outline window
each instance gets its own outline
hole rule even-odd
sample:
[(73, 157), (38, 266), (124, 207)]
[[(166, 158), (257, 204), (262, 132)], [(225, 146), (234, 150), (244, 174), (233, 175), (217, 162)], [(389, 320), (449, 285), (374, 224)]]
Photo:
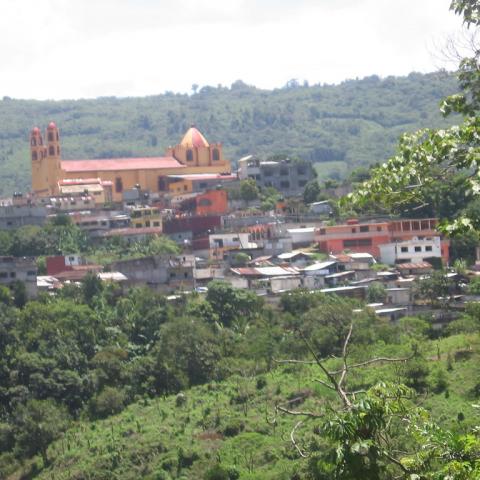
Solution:
[(300, 167), (297, 167), (297, 174), (300, 175), (305, 175), (306, 173), (306, 168), (302, 166), (298, 166)]
[(273, 171), (269, 169), (265, 169), (263, 173), (264, 175), (264, 176), (268, 177), (273, 175)]
[(135, 228), (141, 228), (142, 226), (142, 224), (140, 223), (136, 223), (135, 226)]
[(288, 181), (281, 181), (280, 183), (280, 187), (283, 188), (290, 188), (290, 182)]
[(157, 187), (158, 191), (165, 191), (166, 189), (166, 182), (164, 177), (160, 176), (157, 179)]
[(145, 223), (146, 228), (147, 227), (150, 227), (151, 225), (150, 221), (148, 219)]
[(48, 141), (54, 141), (54, 137), (53, 132), (48, 132)]
[(403, 253), (407, 253), (408, 251), (408, 247), (401, 247), (401, 252)]
[(358, 247), (371, 246), (372, 244), (372, 239), (370, 238), (363, 238), (365, 239), (360, 239), (344, 240), (343, 243), (344, 248), (354, 247)]
[(207, 182), (201, 182), (200, 184), (199, 182), (199, 187), (200, 189), (204, 189), (208, 187), (208, 186)]
[(188, 185), (184, 185), (183, 188), (184, 191), (187, 191), (188, 189)]
[(193, 151), (190, 149), (188, 149), (186, 153), (186, 157), (187, 161), (191, 162), (192, 160), (193, 162)]
[(36, 274), (36, 272), (34, 271), (27, 271), (27, 276), (35, 276)]
[(55, 150), (53, 146), (50, 146), (49, 149), (49, 154), (50, 156), (54, 156), (55, 154)]
[(212, 152), (212, 160), (215, 161), (219, 161), (220, 159), (219, 150), (216, 148), (214, 148)]
[(184, 272), (184, 278), (188, 278), (188, 272)]
[(381, 226), (377, 226), (377, 232), (381, 232), (382, 230)]
[(115, 180), (115, 190), (117, 193), (121, 193), (123, 190), (123, 182), (121, 177), (117, 177)]
[(321, 235), (325, 235), (326, 234), (326, 230), (325, 228), (321, 228), (319, 231), (320, 236)]
[(157, 221), (154, 221), (153, 224), (154, 227), (159, 227), (160, 225), (161, 224)]
[(176, 273), (174, 272), (170, 272), (170, 278), (175, 278), (176, 277)]
[(425, 251), (430, 252), (432, 252), (432, 246), (427, 245), (425, 248)]
[(299, 187), (303, 187), (307, 184), (307, 180), (300, 180), (298, 183)]
[(372, 244), (372, 240), (371, 238), (368, 238), (364, 239), (359, 239), (358, 242), (358, 246), (371, 246)]
[(369, 230), (369, 226), (360, 226), (359, 228), (360, 232), (368, 232)]
[(288, 169), (284, 168), (281, 168), (280, 171), (280, 175), (283, 176), (288, 176), (289, 172)]
[(210, 206), (212, 205), (212, 201), (210, 199), (206, 198), (203, 198), (198, 201), (199, 206)]
[(16, 272), (10, 272), (10, 278), (16, 278)]
[(38, 159), (37, 153), (38, 152), (34, 151), (32, 153), (32, 160), (35, 161)]
[(0, 272), (0, 278), (8, 278), (8, 273), (6, 272)]
[(356, 233), (356, 228), (351, 228), (351, 233)]
[(415, 252), (420, 252), (422, 251), (421, 246), (415, 246), (414, 249)]
[(36, 140), (33, 136), (31, 140), (31, 145), (34, 146), (36, 146)]

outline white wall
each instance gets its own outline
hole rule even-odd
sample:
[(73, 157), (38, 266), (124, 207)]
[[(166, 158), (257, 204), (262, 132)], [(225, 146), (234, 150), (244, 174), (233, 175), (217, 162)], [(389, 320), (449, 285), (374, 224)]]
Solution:
[(395, 242), (379, 245), (380, 255), (380, 261), (383, 263), (392, 265), (399, 261), (407, 261), (413, 263), (418, 263), (429, 257), (441, 257), (441, 248), (440, 237), (432, 237), (421, 239), (415, 237), (412, 239), (407, 241)]

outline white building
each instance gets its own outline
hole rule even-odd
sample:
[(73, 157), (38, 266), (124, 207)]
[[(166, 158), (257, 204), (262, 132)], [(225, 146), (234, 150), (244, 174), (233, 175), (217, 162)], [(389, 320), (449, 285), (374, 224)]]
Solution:
[(397, 263), (421, 263), (432, 257), (442, 258), (441, 249), (441, 244), (440, 237), (427, 237), (423, 238), (419, 237), (415, 237), (410, 240), (406, 240), (379, 245), (380, 255), (380, 261), (386, 264), (393, 265)]

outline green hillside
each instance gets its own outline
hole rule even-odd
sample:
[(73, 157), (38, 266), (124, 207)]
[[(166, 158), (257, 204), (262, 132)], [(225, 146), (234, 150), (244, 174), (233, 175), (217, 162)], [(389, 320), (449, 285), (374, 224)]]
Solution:
[[(297, 479), (324, 478), (311, 476), (308, 459), (301, 459), (290, 439), (290, 433), (298, 418), (286, 415), (275, 415), (275, 404), (288, 404), (288, 399), (301, 398), (294, 404), (297, 410), (318, 411), (328, 401), (335, 403), (335, 395), (314, 381), (320, 375), (317, 366), (295, 365), (275, 369), (263, 375), (236, 375), (226, 381), (193, 388), (181, 396), (146, 399), (130, 406), (121, 414), (101, 421), (80, 423), (66, 432), (65, 436), (49, 448), (50, 466), (33, 477), (44, 480), (115, 479), (204, 479)], [(423, 343), (422, 353), (428, 359), (426, 367), (430, 372), (428, 389), (437, 391), (419, 395), (418, 402), (445, 426), (455, 430), (474, 424), (478, 418), (472, 405), (478, 378), (478, 335), (457, 335), (439, 341)], [(352, 384), (357, 387), (379, 381), (405, 381), (405, 373), (408, 367), (386, 365), (356, 374)], [(326, 448), (325, 440), (314, 433), (323, 420), (310, 420), (297, 434), (303, 447), (315, 449)], [(405, 346), (377, 346), (370, 353), (374, 355), (405, 354)], [(448, 368), (448, 359), (455, 357), (455, 353), (473, 349), (467, 360), (457, 360)], [(438, 387), (438, 371), (445, 372), (443, 389)], [(38, 459), (27, 468), (42, 464)], [(444, 354), (437, 358), (438, 349)]]
[(284, 88), (271, 91), (258, 89), (238, 81), (230, 87), (203, 87), (194, 95), (167, 93), (161, 95), (141, 98), (124, 98), (106, 97), (93, 100), (38, 101), (4, 98), (0, 103), (0, 194), (8, 194), (15, 190), (26, 190), (30, 184), (28, 134), (33, 125), (43, 128), (52, 120), (58, 124), (62, 137), (63, 157), (67, 159), (163, 154), (165, 148), (178, 142), (190, 124), (195, 123), (210, 141), (221, 141), (229, 158), (233, 160), (250, 153), (265, 155), (288, 153), (316, 162), (338, 162), (328, 175), (338, 177), (355, 166), (383, 161), (393, 153), (397, 139), (401, 133), (428, 126), (433, 128), (451, 124), (453, 119), (443, 120), (437, 108), (440, 99), (459, 90), (453, 74), (441, 73), (421, 74), (413, 73), (406, 77), (368, 77), (361, 80), (348, 80), (339, 85), (301, 86), (292, 81)]
[[(408, 466), (408, 474), (450, 468), (450, 455), (462, 455), (465, 469), (470, 468), (470, 452), (480, 451), (480, 439), (471, 432), (478, 423), (477, 405), (480, 392), (478, 376), (480, 308), (471, 303), (460, 318), (441, 331), (434, 329), (428, 318), (404, 317), (397, 324), (377, 317), (356, 300), (298, 290), (282, 296), (278, 306), (272, 306), (249, 290), (237, 290), (221, 282), (211, 282), (206, 296), (190, 295), (172, 301), (147, 289), (134, 289), (123, 293), (114, 286), (104, 286), (92, 276), (81, 286), (65, 286), (57, 296), (44, 295), (24, 305), (19, 290), (11, 299), (6, 289), (0, 289), (0, 478), (59, 480), (195, 479), (216, 480), (254, 479), (323, 480), (336, 478), (341, 480), (406, 478), (386, 454), (380, 453), (371, 464), (381, 472), (375, 476), (360, 476), (344, 471), (348, 468), (370, 471), (362, 451), (380, 444)], [(423, 444), (437, 441), (439, 436), (440, 453), (433, 458), (416, 458)], [(351, 398), (345, 403), (331, 378)], [(294, 426), (297, 450), (291, 437)], [(474, 477), (458, 476), (454, 480), (465, 480)], [(420, 478), (435, 479), (444, 477), (431, 475)]]

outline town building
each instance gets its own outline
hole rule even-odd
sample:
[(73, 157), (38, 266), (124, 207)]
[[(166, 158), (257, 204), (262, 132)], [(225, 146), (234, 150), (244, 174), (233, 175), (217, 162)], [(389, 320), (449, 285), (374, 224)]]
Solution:
[(249, 179), (254, 179), (260, 188), (273, 187), (287, 197), (301, 195), (309, 181), (315, 178), (315, 173), (311, 162), (298, 160), (261, 161), (258, 157), (250, 155), (239, 160), (239, 164), (238, 175), (240, 180)]
[(188, 174), (231, 174), (230, 162), (224, 158), (221, 143), (209, 144), (203, 135), (193, 126), (188, 130), (179, 144), (173, 147), (168, 147), (164, 157), (118, 158), (83, 160), (62, 160), (59, 130), (53, 121), (47, 127), (45, 141), (39, 128), (35, 126), (30, 135), (30, 146), (32, 173), (32, 191), (38, 196), (59, 195), (59, 183), (67, 179), (99, 178), (103, 181), (111, 182), (113, 186), (112, 196), (113, 202), (121, 202), (123, 190), (136, 187), (154, 192), (168, 193), (169, 175)]
[(116, 261), (109, 265), (110, 270), (120, 272), (127, 277), (125, 285), (130, 286), (147, 285), (159, 291), (169, 292), (177, 290), (192, 290), (195, 286), (195, 260), (193, 256), (189, 255), (182, 256), (150, 256), (137, 259), (124, 260)]
[(34, 258), (24, 257), (0, 256), (0, 284), (12, 288), (16, 282), (22, 282), (25, 286), (27, 298), (35, 298), (37, 294), (37, 266)]
[(22, 204), (8, 203), (0, 206), (0, 229), (7, 229), (5, 230), (15, 229), (25, 225), (31, 225), (42, 226), (45, 224), (47, 216), (47, 210), (45, 206), (28, 203)]
[(130, 211), (131, 224), (133, 228), (154, 227), (162, 227), (162, 219), (160, 209), (156, 207), (143, 206), (141, 207), (133, 207)]
[[(330, 226), (322, 226), (316, 231), (315, 239), (318, 243), (320, 251), (331, 254), (341, 253), (347, 251), (362, 253), (369, 253), (376, 258), (380, 258), (380, 245), (408, 240), (438, 237), (439, 233), (436, 229), (438, 221), (432, 217), (428, 219), (413, 219), (391, 220), (377, 222), (361, 223), (356, 219), (351, 219), (345, 224)], [(441, 238), (441, 256), (444, 263), (448, 265), (449, 255), (449, 241)]]
[(426, 261), (430, 258), (442, 258), (442, 253), (441, 240), (439, 236), (427, 237), (422, 238), (414, 237), (410, 240), (406, 240), (388, 243), (379, 245), (380, 253), (380, 261), (386, 264), (393, 265), (399, 263), (419, 263)]

